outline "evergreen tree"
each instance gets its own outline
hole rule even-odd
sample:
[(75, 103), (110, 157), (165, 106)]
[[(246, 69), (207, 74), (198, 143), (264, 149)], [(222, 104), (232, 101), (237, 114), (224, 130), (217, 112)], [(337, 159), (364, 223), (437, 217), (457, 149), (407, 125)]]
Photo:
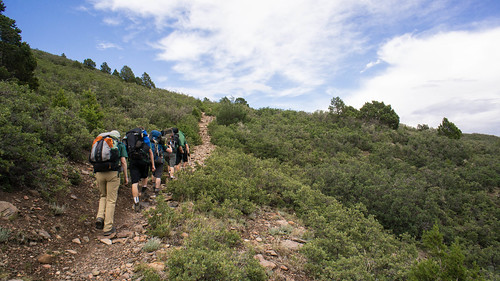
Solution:
[(136, 78), (131, 68), (125, 65), (121, 70), (120, 72), (120, 76), (124, 81), (129, 82), (136, 82)]
[(95, 69), (96, 65), (96, 64), (92, 59), (88, 58), (84, 60), (83, 65), (88, 68), (93, 69)]
[(25, 42), (21, 42), (20, 30), (16, 25), (15, 20), (11, 19), (2, 14), (6, 8), (2, 0), (0, 3), (0, 80), (8, 80), (12, 79), (17, 80), (19, 84), (28, 85), (32, 89), (37, 89), (39, 85), (37, 78), (34, 75), (34, 70), (36, 69), (37, 63), (29, 45)]
[(386, 105), (382, 102), (373, 101), (370, 103), (366, 102), (360, 110), (360, 117), (369, 120), (378, 120), (380, 123), (388, 125), (391, 129), (397, 129), (399, 126), (399, 117), (396, 113), (391, 107), (390, 105)]
[(248, 107), (249, 105), (245, 99), (241, 97), (239, 97), (233, 102), (236, 104), (240, 104), (244, 105)]
[(121, 78), (120, 74), (115, 68), (112, 74), (112, 76), (118, 77), (120, 80)]
[(340, 97), (334, 97), (333, 99), (332, 97), (331, 103), (329, 107), (329, 112), (333, 114), (340, 115), (341, 115), (344, 113), (346, 106), (345, 104)]
[(156, 88), (155, 85), (149, 75), (145, 72), (144, 72), (141, 79), (142, 81), (142, 85), (150, 89), (152, 88)]
[(100, 70), (105, 73), (110, 74), (111, 74), (111, 69), (106, 62), (103, 62), (101, 65), (101, 66)]
[(460, 139), (462, 135), (462, 133), (460, 129), (452, 122), (451, 122), (445, 117), (442, 122), (438, 127), (438, 133), (439, 135), (443, 135), (449, 138), (454, 139)]

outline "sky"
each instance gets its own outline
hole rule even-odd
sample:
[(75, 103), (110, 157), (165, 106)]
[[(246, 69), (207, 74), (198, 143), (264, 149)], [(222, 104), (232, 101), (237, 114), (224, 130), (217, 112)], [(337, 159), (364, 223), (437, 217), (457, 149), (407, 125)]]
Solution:
[(403, 124), (414, 127), (424, 123), (436, 129), (445, 117), (465, 133), (478, 133), (500, 136), (500, 0), (220, 0), (3, 0), (6, 7), (5, 15), (15, 20), (23, 40), (33, 48), (82, 62), (89, 57), (99, 67), (105, 61), (112, 70), (128, 66), (138, 78), (147, 72), (157, 87), (203, 99), (218, 101), (223, 97), (244, 98), (252, 108), (268, 107), (310, 112), (327, 109), (333, 97), (339, 97), (348, 105), (359, 109), (367, 102), (376, 101), (391, 105)]

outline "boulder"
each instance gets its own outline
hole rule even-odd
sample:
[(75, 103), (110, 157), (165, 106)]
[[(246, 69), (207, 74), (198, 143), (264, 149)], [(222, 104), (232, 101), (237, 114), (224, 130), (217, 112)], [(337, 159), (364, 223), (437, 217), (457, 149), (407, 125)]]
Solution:
[(8, 202), (4, 201), (0, 201), (0, 218), (4, 219), (8, 219), (13, 216), (18, 214), (19, 212), (19, 210), (12, 204)]

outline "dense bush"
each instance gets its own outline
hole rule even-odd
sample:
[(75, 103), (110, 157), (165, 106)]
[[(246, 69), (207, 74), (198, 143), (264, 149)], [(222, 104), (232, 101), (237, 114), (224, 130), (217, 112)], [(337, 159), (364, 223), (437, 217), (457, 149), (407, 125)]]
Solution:
[(390, 105), (386, 105), (382, 102), (373, 101), (370, 103), (366, 102), (360, 110), (360, 117), (369, 120), (376, 120), (383, 124), (387, 125), (393, 129), (397, 129), (399, 126), (399, 117), (396, 113), (391, 107)]
[(247, 112), (248, 108), (245, 104), (237, 103), (229, 101), (225, 101), (220, 104), (216, 117), (217, 117), (217, 122), (222, 125), (227, 125), (234, 124), (240, 122), (245, 122), (247, 118)]
[(470, 268), (475, 260), (481, 268), (498, 273), (496, 266), (500, 261), (494, 251), (500, 251), (500, 209), (495, 196), (500, 185), (500, 139), (492, 136), (465, 135), (460, 139), (441, 138), (435, 129), (419, 130), (404, 126), (395, 130), (377, 122), (337, 114), (317, 112), (313, 114), (264, 108), (250, 111), (248, 122), (223, 126), (214, 124), (209, 128), (214, 142), (220, 146), (237, 148), (264, 159), (273, 158), (284, 164), (297, 165), (301, 182), (310, 186), (326, 195), (335, 197), (348, 207), (353, 207), (360, 203), (386, 228), (399, 235), (406, 233), (417, 239), (438, 220), (443, 233), (445, 243), (449, 245), (457, 238), (461, 241), (465, 256), (465, 263)]
[(167, 261), (169, 280), (178, 280), (182, 281), (199, 280), (247, 280), (255, 281), (268, 279), (265, 271), (253, 257), (249, 252), (240, 252), (235, 249), (241, 244), (241, 239), (237, 232), (226, 230), (215, 225), (200, 221), (200, 225), (193, 229), (182, 249), (175, 249), (170, 253)]
[(71, 160), (81, 161), (86, 159), (92, 139), (102, 131), (118, 130), (123, 134), (134, 127), (143, 126), (149, 131), (153, 129), (162, 129), (175, 126), (180, 128), (187, 136), (189, 142), (195, 145), (201, 143), (198, 125), (199, 111), (195, 110), (200, 101), (188, 96), (174, 93), (159, 89), (151, 89), (131, 83), (125, 83), (120, 79), (91, 67), (82, 67), (81, 63), (36, 50), (33, 52), (37, 60), (36, 77), (40, 84), (36, 92), (24, 87), (2, 82), (0, 86), (0, 92), (2, 99), (0, 121), (2, 137), (0, 155), (0, 183), (3, 190), (18, 189), (24, 187), (36, 188), (48, 191), (62, 189), (75, 180), (67, 177), (71, 174), (66, 165), (66, 161)]
[[(0, 183), (3, 190), (18, 189), (27, 186), (35, 187), (44, 191), (60, 189), (69, 184), (63, 177), (67, 170), (64, 165), (61, 157), (63, 152), (79, 158), (82, 154), (72, 155), (70, 146), (74, 148), (79, 148), (79, 143), (69, 142), (65, 139), (68, 132), (75, 133), (79, 136), (86, 136), (86, 129), (75, 124), (71, 124), (68, 128), (54, 127), (59, 125), (46, 119), (48, 111), (55, 110), (56, 114), (61, 112), (56, 108), (50, 108), (49, 100), (37, 95), (26, 87), (0, 81), (0, 93), (2, 101), (0, 105), (0, 133), (2, 137), (0, 141)], [(52, 131), (48, 137), (47, 128), (49, 123)]]
[[(342, 279), (360, 280), (369, 279), (403, 280), (416, 255), (416, 249), (406, 242), (402, 242), (386, 232), (380, 224), (371, 216), (367, 216), (361, 206), (346, 208), (332, 197), (328, 196), (301, 183), (296, 176), (300, 170), (272, 159), (262, 160), (237, 150), (225, 149), (214, 152), (204, 167), (190, 174), (184, 174), (168, 186), (168, 190), (178, 200), (193, 200), (196, 211), (222, 218), (237, 218), (243, 215), (249, 215), (263, 205), (278, 207), (294, 212), (314, 234), (314, 238), (305, 245), (303, 252), (308, 259), (305, 269), (312, 275), (321, 280)], [(365, 266), (368, 261), (370, 266)]]

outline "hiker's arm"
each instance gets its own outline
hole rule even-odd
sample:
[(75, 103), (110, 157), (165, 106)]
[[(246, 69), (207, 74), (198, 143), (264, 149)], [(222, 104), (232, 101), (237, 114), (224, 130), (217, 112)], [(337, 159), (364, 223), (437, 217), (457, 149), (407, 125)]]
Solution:
[(124, 182), (126, 186), (128, 183), (128, 175), (127, 166), (127, 162), (125, 157), (121, 157), (120, 159), (123, 170), (124, 176), (125, 177)]
[(186, 142), (185, 146), (186, 148), (186, 153), (188, 153), (189, 155), (190, 151), (189, 146)]
[(151, 149), (149, 149), (150, 161), (151, 161), (152, 169), (153, 172), (156, 170), (154, 162), (154, 158), (153, 153)]

